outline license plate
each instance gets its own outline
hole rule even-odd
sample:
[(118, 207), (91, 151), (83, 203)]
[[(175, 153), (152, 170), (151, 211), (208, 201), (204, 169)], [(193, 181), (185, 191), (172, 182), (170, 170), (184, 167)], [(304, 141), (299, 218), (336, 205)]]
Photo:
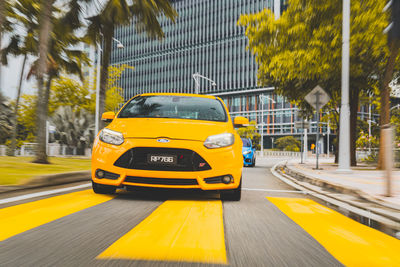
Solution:
[(148, 163), (152, 164), (169, 165), (176, 165), (177, 163), (177, 156), (173, 155), (147, 155), (147, 159)]

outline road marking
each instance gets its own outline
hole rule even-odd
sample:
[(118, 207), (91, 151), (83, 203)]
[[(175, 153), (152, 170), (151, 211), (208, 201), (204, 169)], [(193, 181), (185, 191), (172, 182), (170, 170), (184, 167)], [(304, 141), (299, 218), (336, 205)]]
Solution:
[(122, 259), (151, 260), (158, 261), (176, 261), (227, 264), (222, 211), (222, 203), (220, 200), (210, 201), (193, 201), (169, 200), (160, 205), (154, 212), (139, 224), (113, 244), (96, 258), (107, 259), (111, 258)]
[(286, 193), (296, 193), (307, 194), (307, 193), (303, 191), (293, 190), (281, 190), (267, 189), (251, 188), (242, 188), (242, 190), (249, 191), (254, 191), (269, 192)]
[(308, 199), (266, 197), (274, 204), (285, 214), (301, 227), (326, 248), (328, 252), (346, 266), (400, 266), (400, 241), (390, 236), (371, 228), (361, 224), (339, 213)]
[(115, 196), (93, 194), (92, 190), (81, 191), (62, 195), (36, 201), (0, 209), (0, 241), (47, 223), (65, 216), (107, 201), (115, 197)]
[(28, 194), (15, 197), (8, 198), (4, 199), (0, 199), (0, 204), (2, 204), (9, 203), (32, 198), (50, 195), (74, 190), (79, 189), (85, 188), (91, 186), (91, 182), (86, 184), (76, 186), (59, 189), (44, 191), (41, 192)]

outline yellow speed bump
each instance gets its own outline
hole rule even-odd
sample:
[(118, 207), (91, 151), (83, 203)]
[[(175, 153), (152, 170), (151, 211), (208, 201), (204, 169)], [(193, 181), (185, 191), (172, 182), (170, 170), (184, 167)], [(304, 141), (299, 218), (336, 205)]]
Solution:
[(165, 202), (161, 205), (149, 216), (129, 232), (123, 236), (96, 258), (103, 259), (107, 258), (164, 261), (174, 261), (195, 262), (227, 264), (223, 224), (222, 205), (221, 201), (191, 201), (171, 200)]
[(284, 213), (307, 232), (323, 246), (329, 253), (346, 266), (400, 266), (400, 241), (390, 236), (371, 228), (361, 224), (339, 213), (308, 199), (284, 198), (268, 197), (266, 198), (279, 208)]
[(94, 194), (92, 190), (81, 191), (62, 195), (27, 203), (0, 209), (0, 241), (34, 228), (57, 219), (90, 207), (107, 201), (115, 197), (113, 196)]

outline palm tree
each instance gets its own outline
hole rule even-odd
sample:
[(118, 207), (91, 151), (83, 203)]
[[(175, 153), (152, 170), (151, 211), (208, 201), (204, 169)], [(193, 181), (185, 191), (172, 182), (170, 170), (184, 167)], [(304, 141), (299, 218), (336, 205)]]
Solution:
[(56, 128), (55, 138), (59, 143), (67, 145), (70, 148), (78, 148), (78, 154), (84, 154), (84, 150), (87, 146), (93, 142), (93, 138), (94, 126), (93, 121), (94, 119), (92, 114), (83, 110), (78, 111), (74, 112), (70, 106), (61, 106), (56, 112), (52, 118), (52, 122)]
[(7, 56), (9, 55), (18, 56), (23, 55), (23, 63), (22, 63), (17, 91), (17, 95), (14, 107), (13, 122), (14, 127), (13, 128), (10, 151), (12, 156), (15, 155), (14, 152), (16, 148), (16, 141), (18, 129), (18, 109), (19, 105), (24, 74), (28, 56), (30, 54), (34, 54), (37, 49), (37, 42), (34, 35), (36, 34), (39, 26), (36, 22), (39, 12), (38, 6), (32, 4), (32, 0), (20, 0), (14, 2), (12, 6), (12, 12), (10, 16), (21, 26), (26, 30), (25, 35), (17, 34), (13, 35), (9, 44), (4, 50), (2, 56), (2, 60), (3, 64), (7, 65)]
[[(8, 21), (8, 17), (10, 13), (9, 1), (5, 0), (1, 0), (0, 3), (0, 60), (2, 57), (2, 37), (4, 33), (10, 31), (11, 29), (11, 24), (9, 20)], [(0, 63), (0, 76), (1, 74), (1, 61)], [(0, 85), (0, 93), (1, 91), (1, 83)]]
[[(0, 1), (0, 58), (2, 58), (2, 42), (3, 26), (5, 15), (6, 1)], [(1, 64), (0, 66), (0, 76), (1, 74)], [(1, 83), (0, 85), (0, 93), (1, 91)]]
[[(34, 68), (34, 73), (38, 81), (37, 121), (37, 146), (36, 157), (33, 162), (46, 164), (48, 163), (46, 151), (46, 123), (48, 115), (48, 101), (50, 93), (51, 82), (54, 77), (56, 77), (61, 69), (71, 72), (75, 72), (78, 68), (80, 73), (80, 62), (79, 57), (83, 56), (74, 50), (68, 50), (67, 47), (77, 43), (78, 38), (74, 35), (75, 31), (81, 27), (81, 22), (79, 17), (81, 13), (81, 2), (86, 0), (72, 0), (68, 1), (68, 11), (59, 18), (56, 19), (52, 14), (55, 9), (53, 5), (56, 1), (52, 0), (42, 0), (41, 5), (39, 24), (40, 24), (39, 39), (39, 57)], [(46, 72), (49, 76), (46, 85), (43, 77)], [(53, 38), (49, 38), (51, 33)]]
[(33, 162), (37, 163), (48, 164), (46, 149), (46, 131), (47, 109), (44, 87), (44, 75), (46, 71), (47, 63), (48, 48), (51, 30), (52, 30), (52, 20), (53, 6), (54, 0), (41, 0), (40, 11), (39, 25), (40, 23), (38, 53), (39, 55), (36, 72), (36, 75), (38, 83), (37, 117), (37, 142), (36, 157)]
[[(87, 32), (87, 37), (94, 43), (103, 43), (104, 45), (101, 70), (99, 100), (99, 110), (100, 114), (104, 112), (105, 106), (105, 96), (108, 77), (108, 70), (114, 32), (115, 27), (128, 24), (134, 19), (137, 31), (142, 32), (146, 32), (151, 38), (163, 38), (164, 34), (159, 21), (160, 15), (164, 15), (174, 22), (177, 15), (169, 0), (133, 0), (131, 5), (127, 4), (132, 1), (122, 0), (107, 0), (99, 14), (88, 19), (90, 21)], [(103, 126), (102, 121), (98, 121), (101, 129)]]
[(6, 98), (4, 98), (0, 91), (0, 144), (3, 144), (9, 136), (11, 132), (12, 128), (11, 120), (10, 119), (12, 111), (11, 112), (11, 107)]

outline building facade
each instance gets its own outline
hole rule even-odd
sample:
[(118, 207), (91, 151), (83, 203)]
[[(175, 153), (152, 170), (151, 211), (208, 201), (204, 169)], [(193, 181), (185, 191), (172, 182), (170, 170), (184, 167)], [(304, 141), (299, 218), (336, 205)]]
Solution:
[[(120, 27), (115, 30), (115, 38), (122, 42), (124, 49), (113, 49), (111, 57), (111, 64), (128, 64), (135, 67), (135, 70), (124, 73), (119, 85), (124, 89), (124, 99), (126, 100), (138, 94), (152, 92), (195, 93), (195, 81), (192, 75), (197, 73), (206, 77), (215, 82), (215, 85), (207, 79), (199, 79), (199, 93), (206, 94), (212, 94), (221, 97), (227, 105), (232, 116), (244, 116), (256, 122), (260, 129), (263, 121), (264, 147), (271, 148), (276, 138), (287, 135), (300, 136), (301, 132), (293, 126), (297, 119), (297, 108), (289, 102), (285, 98), (275, 94), (273, 87), (259, 87), (257, 80), (257, 66), (254, 56), (247, 50), (248, 40), (244, 32), (244, 28), (236, 25), (241, 14), (255, 13), (267, 8), (275, 11), (277, 16), (286, 6), (286, 1), (278, 0), (199, 0), (195, 1), (183, 0), (176, 0), (173, 4), (179, 15), (175, 24), (164, 18), (160, 18), (165, 35), (163, 40), (151, 40), (144, 34), (138, 34), (135, 29), (134, 22), (128, 26)], [(316, 123), (312, 123), (309, 138), (315, 142)], [(327, 127), (322, 127), (321, 144), (326, 142)]]

